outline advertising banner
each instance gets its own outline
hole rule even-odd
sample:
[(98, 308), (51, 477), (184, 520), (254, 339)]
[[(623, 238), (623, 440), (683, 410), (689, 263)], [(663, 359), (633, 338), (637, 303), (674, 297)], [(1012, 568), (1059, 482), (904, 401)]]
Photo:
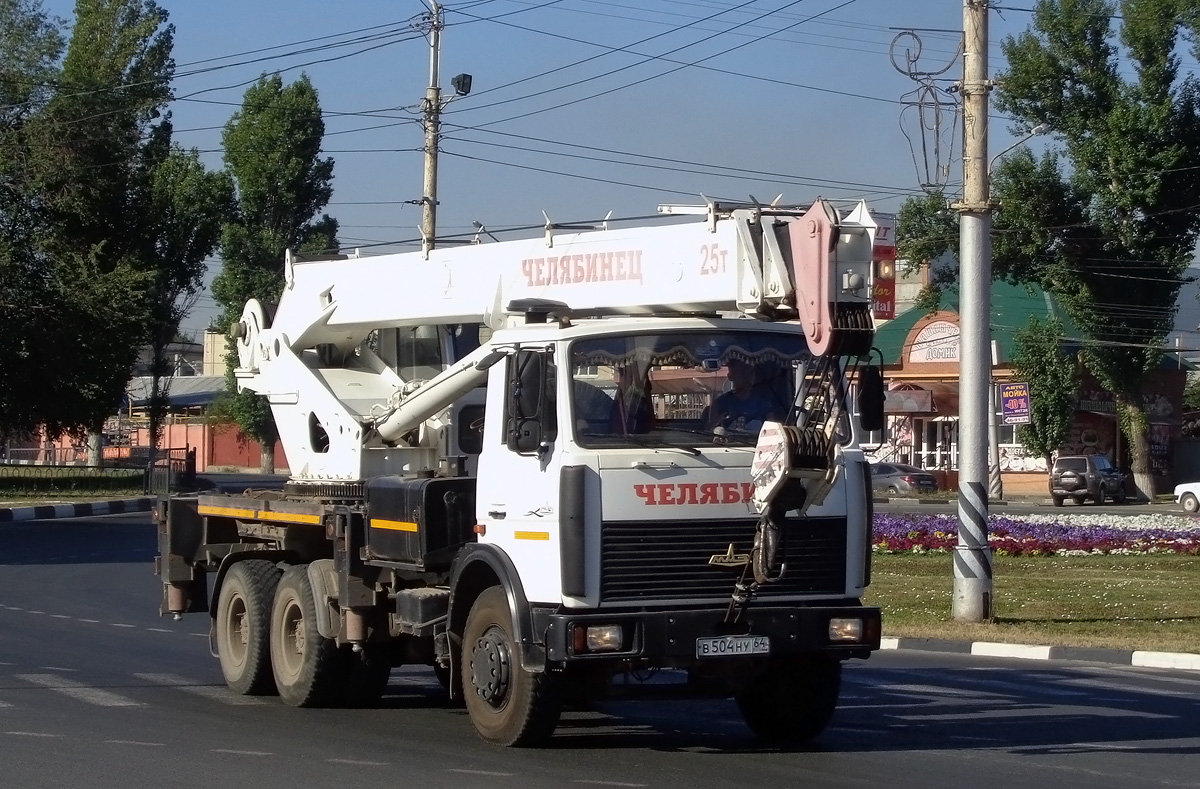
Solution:
[(1024, 382), (1000, 384), (1000, 395), (1003, 423), (1007, 425), (1026, 424), (1031, 423), (1029, 389), (1029, 384)]

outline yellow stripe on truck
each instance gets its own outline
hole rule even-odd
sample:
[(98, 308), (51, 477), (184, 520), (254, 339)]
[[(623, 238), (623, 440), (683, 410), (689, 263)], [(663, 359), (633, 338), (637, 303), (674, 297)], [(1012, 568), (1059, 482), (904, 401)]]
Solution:
[(198, 513), (202, 515), (236, 518), (247, 520), (257, 520), (277, 522), (316, 525), (321, 524), (321, 516), (309, 514), (262, 511), (201, 505), (198, 509)]
[(225, 517), (243, 518), (252, 519), (256, 517), (256, 511), (234, 508), (217, 507), (201, 505), (197, 508), (199, 513), (205, 515), (211, 515)]
[(259, 511), (256, 516), (262, 520), (282, 522), (302, 523), (307, 524), (317, 525), (321, 523), (321, 516), (315, 515), (268, 511)]
[(549, 541), (549, 532), (535, 531), (516, 531), (514, 534), (514, 538), (518, 540), (528, 540)]
[(372, 518), (369, 525), (373, 528), (410, 532), (418, 532), (418, 524), (410, 522), (388, 520)]

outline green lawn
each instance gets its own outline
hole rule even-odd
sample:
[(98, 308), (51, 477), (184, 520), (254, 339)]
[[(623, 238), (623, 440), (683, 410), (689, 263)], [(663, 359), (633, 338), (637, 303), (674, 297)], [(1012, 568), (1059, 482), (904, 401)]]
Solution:
[(1160, 554), (1144, 556), (1062, 557), (995, 557), (993, 586), (995, 622), (979, 624), (954, 622), (951, 618), (953, 577), (950, 555), (875, 555), (872, 582), (863, 602), (883, 607), (884, 636), (931, 638), (1200, 653), (1200, 557)]

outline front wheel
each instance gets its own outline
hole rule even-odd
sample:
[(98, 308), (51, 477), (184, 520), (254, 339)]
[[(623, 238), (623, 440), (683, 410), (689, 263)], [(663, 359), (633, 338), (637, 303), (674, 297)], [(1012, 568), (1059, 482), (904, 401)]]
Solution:
[(557, 684), (549, 674), (527, 672), (521, 665), (506, 595), (500, 587), (491, 587), (481, 594), (470, 610), (463, 633), (461, 675), (464, 702), (473, 725), (484, 740), (506, 746), (526, 746), (539, 744), (550, 738), (557, 724), (562, 709)]
[(1052, 496), (1053, 505), (1056, 507), (1062, 507), (1064, 503), (1064, 497), (1060, 496)]
[(268, 695), (277, 692), (271, 669), (270, 646), (270, 622), (272, 605), (281, 572), (272, 562), (258, 559), (241, 560), (229, 568), (219, 592), (213, 625), (217, 652), (222, 672), (228, 687), (236, 693), (243, 695)]
[(827, 657), (816, 657), (774, 660), (764, 673), (754, 678), (746, 688), (734, 696), (746, 724), (760, 739), (773, 744), (798, 745), (814, 738), (824, 730), (836, 709), (840, 688), (841, 662)]
[(1097, 505), (1100, 506), (1104, 504), (1106, 500), (1106, 495), (1104, 489), (1100, 488), (1097, 493), (1095, 500)]

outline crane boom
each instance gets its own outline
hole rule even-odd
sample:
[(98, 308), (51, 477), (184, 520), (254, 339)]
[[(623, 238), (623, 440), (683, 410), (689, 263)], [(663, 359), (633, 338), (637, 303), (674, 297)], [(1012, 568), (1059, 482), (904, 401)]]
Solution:
[[(869, 312), (872, 244), (876, 226), (863, 203), (844, 218), (824, 199), (806, 208), (708, 204), (703, 219), (679, 224), (556, 233), (550, 228), (544, 237), (417, 252), (306, 261), (287, 254), (284, 290), (272, 317), (264, 306), (251, 300), (233, 332), (237, 339), (239, 386), (269, 396), (290, 458), (289, 434), (298, 433), (297, 445), (311, 444), (315, 427), (304, 424), (318, 406), (323, 415), (319, 430), (332, 436), (331, 425), (353, 445), (378, 437), (388, 444), (474, 386), (485, 373), (447, 361), (441, 372), (426, 383), (438, 391), (406, 403), (417, 391), (363, 343), (374, 330), (402, 327), (482, 324), (494, 330), (515, 319), (512, 305), (533, 300), (565, 304), (572, 317), (589, 317), (739, 313), (765, 321), (798, 321), (815, 356), (864, 354), (874, 335)], [(345, 463), (316, 457), (305, 475), (353, 478), (368, 474), (355, 447)]]

